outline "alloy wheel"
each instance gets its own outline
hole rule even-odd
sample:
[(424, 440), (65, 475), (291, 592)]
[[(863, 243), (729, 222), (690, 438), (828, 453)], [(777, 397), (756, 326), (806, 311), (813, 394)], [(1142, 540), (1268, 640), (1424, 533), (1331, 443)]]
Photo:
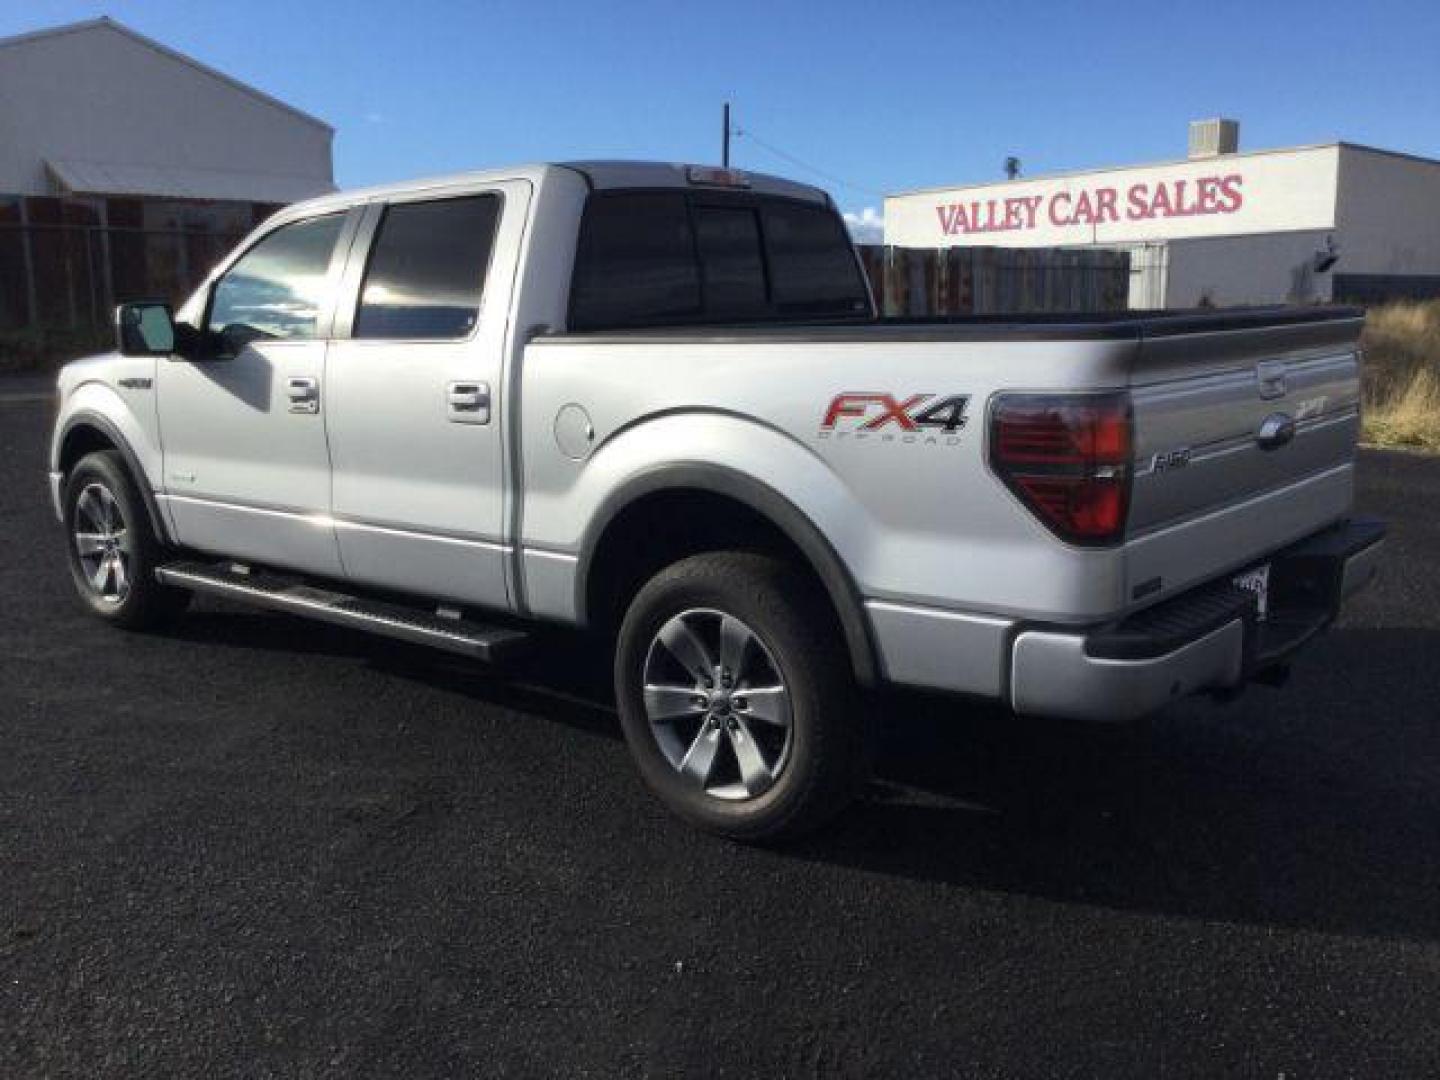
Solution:
[(790, 693), (772, 653), (751, 627), (732, 615), (709, 609), (690, 609), (672, 617), (662, 625), (649, 646), (644, 667), (644, 703), (650, 725), (664, 757), (689, 783), (713, 797), (729, 800), (757, 798), (774, 785), (789, 759), (793, 729)]
[(121, 604), (130, 591), (134, 553), (130, 536), (120, 505), (111, 491), (102, 483), (94, 482), (85, 486), (77, 498), (73, 537), (82, 572), (91, 589), (106, 603)]

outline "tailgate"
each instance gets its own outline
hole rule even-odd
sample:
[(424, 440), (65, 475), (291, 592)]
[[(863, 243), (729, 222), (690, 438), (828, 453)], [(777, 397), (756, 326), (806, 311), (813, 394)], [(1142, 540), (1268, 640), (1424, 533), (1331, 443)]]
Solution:
[(1363, 320), (1355, 310), (1343, 309), (1324, 313), (1310, 312), (1304, 322), (1227, 328), (1218, 315), (1215, 329), (1198, 328), (1194, 319), (1168, 332), (1162, 322), (1141, 339), (1132, 377), (1135, 467), (1127, 550), (1127, 593), (1132, 604), (1146, 602), (1247, 564), (1346, 515), (1352, 500), (1354, 451), (1359, 429), (1359, 365), (1357, 343)]

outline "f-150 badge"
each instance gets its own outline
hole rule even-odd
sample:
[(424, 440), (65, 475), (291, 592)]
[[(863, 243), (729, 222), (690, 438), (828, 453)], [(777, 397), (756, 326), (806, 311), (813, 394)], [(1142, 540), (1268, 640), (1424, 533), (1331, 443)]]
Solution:
[(922, 442), (954, 444), (959, 441), (957, 433), (967, 424), (968, 395), (937, 396), (923, 392), (902, 397), (885, 392), (842, 392), (833, 398), (824, 413), (818, 437), (864, 439), (875, 436), (882, 441)]

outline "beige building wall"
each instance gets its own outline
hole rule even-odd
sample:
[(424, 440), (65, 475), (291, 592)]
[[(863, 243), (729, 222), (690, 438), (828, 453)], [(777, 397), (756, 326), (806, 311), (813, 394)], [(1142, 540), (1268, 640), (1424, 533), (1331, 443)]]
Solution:
[(1323, 302), (1331, 300), (1333, 273), (1315, 270), (1315, 254), (1325, 251), (1330, 229), (1267, 235), (1183, 240), (1168, 243), (1165, 292), (1165, 307), (1186, 308), (1207, 304), (1218, 306)]
[(1440, 275), (1440, 163), (1342, 143), (1339, 176), (1340, 180), (1337, 240), (1341, 253), (1335, 272), (1401, 275)]

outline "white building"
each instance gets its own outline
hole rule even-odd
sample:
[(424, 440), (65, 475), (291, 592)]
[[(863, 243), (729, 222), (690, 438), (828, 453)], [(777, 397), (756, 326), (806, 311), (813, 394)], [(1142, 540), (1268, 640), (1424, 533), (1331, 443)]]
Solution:
[(281, 205), (333, 190), (332, 129), (322, 121), (105, 18), (0, 39), (0, 332), (22, 329), (46, 331), (105, 327), (117, 301), (153, 297), (179, 298), (189, 291), (228, 248)]
[(332, 128), (321, 121), (104, 17), (0, 40), (0, 195), (116, 195), (229, 200), (282, 204), (334, 190), (331, 158)]
[(1346, 143), (1239, 153), (1237, 126), (1230, 120), (1194, 123), (1188, 160), (901, 193), (885, 200), (885, 243), (906, 248), (965, 246), (1119, 248), (1131, 252), (1131, 308), (1375, 299), (1403, 295), (1440, 295), (1440, 162)]

